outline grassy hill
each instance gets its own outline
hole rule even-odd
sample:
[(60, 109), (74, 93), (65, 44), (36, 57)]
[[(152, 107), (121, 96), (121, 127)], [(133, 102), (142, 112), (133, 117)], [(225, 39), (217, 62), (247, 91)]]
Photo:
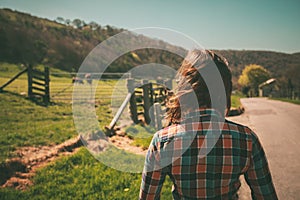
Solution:
[[(0, 61), (12, 63), (39, 64), (44, 64), (67, 71), (77, 71), (84, 59), (93, 48), (101, 42), (110, 37), (122, 31), (123, 30), (107, 26), (104, 27), (98, 26), (96, 30), (88, 26), (76, 28), (45, 19), (38, 18), (27, 14), (7, 9), (0, 9), (0, 42), (1, 46), (0, 51)], [(174, 55), (162, 51), (147, 49), (137, 51), (139, 59), (136, 59), (131, 52), (121, 57), (111, 64), (109, 72), (124, 72), (133, 67), (145, 63), (160, 63), (167, 64), (172, 67), (177, 68), (182, 59)], [(173, 47), (167, 43), (162, 43), (166, 46)], [(125, 41), (130, 44), (131, 41)]]
[[(103, 27), (99, 25), (93, 28), (88, 25), (78, 28), (53, 21), (32, 16), (28, 14), (18, 12), (7, 9), (0, 9), (0, 61), (10, 63), (43, 64), (66, 71), (72, 72), (76, 72), (86, 56), (96, 45), (108, 38), (124, 30), (123, 29), (107, 26)], [(233, 83), (235, 88), (237, 88), (237, 80), (246, 64), (259, 64), (271, 71), (272, 75), (279, 81), (282, 88), (286, 87), (289, 78), (294, 85), (296, 90), (300, 88), (300, 53), (289, 54), (269, 51), (249, 51), (245, 50), (241, 51), (231, 50), (215, 50), (228, 59), (233, 75)], [(143, 49), (127, 53), (112, 63), (107, 72), (125, 72), (135, 66), (148, 63), (161, 63), (177, 69), (183, 59), (176, 55), (163, 51), (155, 49)], [(183, 52), (185, 50), (162, 41), (157, 41), (169, 48), (178, 49)], [(146, 40), (155, 40), (149, 38)], [(125, 41), (130, 44), (131, 41)]]

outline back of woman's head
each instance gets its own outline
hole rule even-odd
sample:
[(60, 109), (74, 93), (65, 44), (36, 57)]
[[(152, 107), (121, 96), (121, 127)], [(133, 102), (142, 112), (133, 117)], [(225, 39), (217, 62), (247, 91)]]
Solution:
[[(216, 66), (221, 76), (224, 85), (226, 97), (226, 104), (224, 110), (217, 108), (221, 113), (229, 110), (231, 103), (230, 99), (232, 88), (231, 73), (228, 67), (228, 63), (226, 59), (217, 55), (213, 52), (208, 50), (200, 50), (196, 49), (189, 52), (183, 61), (183, 62), (177, 73), (176, 77), (177, 85), (173, 95), (169, 99), (167, 105), (168, 109), (166, 119), (168, 123), (178, 123), (181, 118), (181, 113), (188, 112), (200, 108), (212, 108), (212, 104), (209, 90), (205, 79), (215, 77), (201, 77), (201, 70), (212, 67)], [(197, 100), (197, 104), (190, 103), (190, 99), (196, 96)]]

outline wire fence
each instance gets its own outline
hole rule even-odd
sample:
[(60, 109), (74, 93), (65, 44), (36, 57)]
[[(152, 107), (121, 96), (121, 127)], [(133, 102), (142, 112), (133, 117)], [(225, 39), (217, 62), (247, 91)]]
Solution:
[[(72, 102), (72, 98), (81, 99), (92, 99), (92, 98), (96, 101), (108, 101), (112, 98), (121, 100), (127, 93), (126, 78), (130, 78), (130, 74), (126, 73), (107, 73), (101, 74), (99, 73), (89, 74), (90, 76), (86, 79), (86, 73), (51, 73), (50, 78), (50, 102), (63, 102), (68, 103)], [(28, 90), (28, 81), (27, 76), (28, 75), (24, 74), (17, 79), (12, 83), (5, 88), (5, 90), (11, 92), (27, 96)], [(10, 80), (10, 76), (5, 77), (0, 77), (0, 86)], [(74, 88), (76, 91), (76, 95), (73, 95)]]
[(103, 103), (108, 103), (112, 104), (112, 107), (116, 107), (120, 106), (126, 95), (128, 93), (126, 85), (126, 78), (130, 78), (130, 74), (114, 73), (107, 73), (103, 74), (97, 73), (51, 73), (52, 79), (50, 83), (50, 98), (52, 102), (67, 102), (65, 103), (76, 101), (93, 101)]

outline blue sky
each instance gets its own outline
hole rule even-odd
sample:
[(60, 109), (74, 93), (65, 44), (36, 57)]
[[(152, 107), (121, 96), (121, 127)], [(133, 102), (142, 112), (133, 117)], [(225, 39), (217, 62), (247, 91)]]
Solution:
[(5, 7), (28, 13), (32, 15), (47, 18), (54, 20), (57, 16), (70, 19), (80, 18), (87, 22), (94, 21), (102, 25), (110, 25), (120, 28), (131, 29), (145, 27), (159, 27), (172, 29), (183, 33), (194, 39), (206, 48), (214, 49), (263, 50), (268, 50), (291, 53), (300, 52), (300, 1), (293, 0), (279, 1), (275, 0), (271, 1), (222, 0), (209, 1), (195, 0), (154, 0), (150, 1), (140, 0), (87, 0), (83, 1), (69, 0), (0, 0), (0, 8)]

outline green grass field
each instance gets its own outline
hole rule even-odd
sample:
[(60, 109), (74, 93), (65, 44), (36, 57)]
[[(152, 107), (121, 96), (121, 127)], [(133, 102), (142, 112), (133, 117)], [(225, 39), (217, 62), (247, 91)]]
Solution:
[[(71, 156), (63, 157), (41, 169), (37, 173), (32, 179), (34, 185), (25, 191), (21, 191), (8, 188), (0, 188), (0, 199), (109, 199), (137, 199), (138, 195), (141, 178), (141, 174), (137, 173), (126, 173), (107, 167), (96, 159), (83, 147), (79, 152)], [(32, 102), (19, 93), (27, 92), (27, 79), (26, 74), (20, 77), (7, 88), (7, 92), (0, 93), (0, 128), (1, 132), (0, 143), (0, 164), (5, 162), (9, 158), (14, 157), (14, 151), (19, 147), (57, 144), (62, 142), (77, 135), (73, 122), (72, 109), (70, 102), (70, 95), (73, 88), (70, 86), (61, 98), (66, 100), (59, 101), (46, 107), (40, 106)], [(155, 129), (149, 127), (133, 126), (126, 130), (130, 136), (135, 139), (134, 144), (143, 148), (147, 148)], [(112, 118), (111, 106), (109, 100), (98, 101), (99, 105), (96, 109), (99, 123), (99, 127), (107, 126)], [(23, 68), (5, 63), (0, 63), (0, 86), (12, 77)], [(66, 86), (70, 85), (70, 77), (60, 76), (51, 76), (52, 89), (57, 83)], [(114, 91), (108, 89), (114, 86), (114, 81), (106, 81), (99, 83), (108, 87), (106, 91), (98, 91), (99, 98), (109, 95)], [(162, 199), (171, 199), (171, 183), (169, 179), (163, 188), (162, 195)], [(239, 99), (233, 97), (233, 103)], [(233, 106), (239, 106), (238, 102)]]
[[(72, 156), (64, 157), (39, 170), (37, 174), (32, 178), (34, 185), (25, 191), (21, 191), (9, 188), (0, 188), (0, 199), (136, 199), (138, 196), (141, 178), (141, 174), (137, 173), (124, 173), (106, 166), (96, 159), (82, 146), (80, 151)], [(1, 111), (0, 120), (0, 128), (1, 132), (0, 143), (0, 164), (5, 162), (9, 158), (14, 157), (14, 151), (19, 147), (57, 144), (77, 135), (73, 122), (72, 113), (72, 106), (69, 101), (60, 101), (47, 107), (40, 106), (32, 102), (19, 93), (26, 92), (27, 87), (26, 74), (20, 77), (14, 82), (6, 88), (6, 92), (0, 94), (0, 107)], [(102, 127), (109, 124), (112, 117), (109, 102), (106, 100), (100, 102), (101, 106), (96, 107), (96, 112), (99, 117), (99, 126)], [(2, 63), (0, 66), (0, 86), (21, 70), (19, 66)], [(70, 84), (70, 77), (51, 77), (51, 84)], [(162, 199), (171, 199), (171, 184), (168, 180), (162, 192)], [(106, 81), (102, 84), (114, 86), (113, 82)], [(103, 94), (103, 91), (100, 96), (112, 94)], [(72, 92), (72, 87), (68, 89)]]
[[(141, 174), (124, 173), (110, 168), (96, 160), (83, 146), (80, 151), (72, 156), (62, 158), (46, 167), (39, 170), (37, 174), (33, 178), (34, 185), (25, 191), (20, 191), (8, 188), (0, 189), (0, 199), (113, 199), (136, 199), (138, 195), (141, 177)], [(5, 114), (1, 116), (1, 123), (0, 125), (2, 132), (0, 140), (1, 146), (1, 161), (5, 161), (5, 159), (14, 156), (13, 152), (17, 147), (26, 146), (46, 145), (60, 143), (69, 138), (77, 135), (73, 125), (71, 109), (70, 105), (63, 104), (50, 106), (46, 108), (36, 105), (23, 97), (8, 93), (0, 94), (1, 108)], [(170, 199), (170, 181), (163, 191), (163, 195), (164, 199)], [(106, 124), (110, 121), (106, 119), (102, 124)]]
[(48, 145), (61, 143), (66, 140), (77, 135), (73, 123), (71, 106), (66, 104), (53, 105), (48, 107), (39, 106), (23, 97), (12, 93), (0, 93), (0, 107), (1, 111), (0, 120), (1, 121), (0, 126), (1, 133), (0, 142), (0, 160), (2, 161), (13, 156), (13, 152), (17, 147), (28, 146)]
[[(25, 191), (20, 191), (8, 188), (0, 188), (0, 199), (112, 199), (136, 199), (138, 195), (141, 177), (141, 174), (127, 173), (112, 169), (106, 166), (97, 160), (83, 147), (78, 153), (69, 157), (64, 157), (39, 170), (37, 174), (33, 178), (34, 185)], [(1, 124), (2, 136), (0, 139), (1, 147), (1, 161), (4, 162), (6, 158), (14, 156), (13, 152), (17, 147), (26, 146), (47, 145), (55, 143), (59, 143), (77, 134), (72, 123), (72, 115), (70, 105), (63, 104), (46, 107), (36, 105), (23, 97), (8, 93), (0, 94), (1, 108), (5, 114), (1, 116)], [(168, 180), (162, 194), (162, 199), (171, 199), (170, 192), (171, 184)], [(107, 119), (101, 122), (106, 125), (110, 120)]]

